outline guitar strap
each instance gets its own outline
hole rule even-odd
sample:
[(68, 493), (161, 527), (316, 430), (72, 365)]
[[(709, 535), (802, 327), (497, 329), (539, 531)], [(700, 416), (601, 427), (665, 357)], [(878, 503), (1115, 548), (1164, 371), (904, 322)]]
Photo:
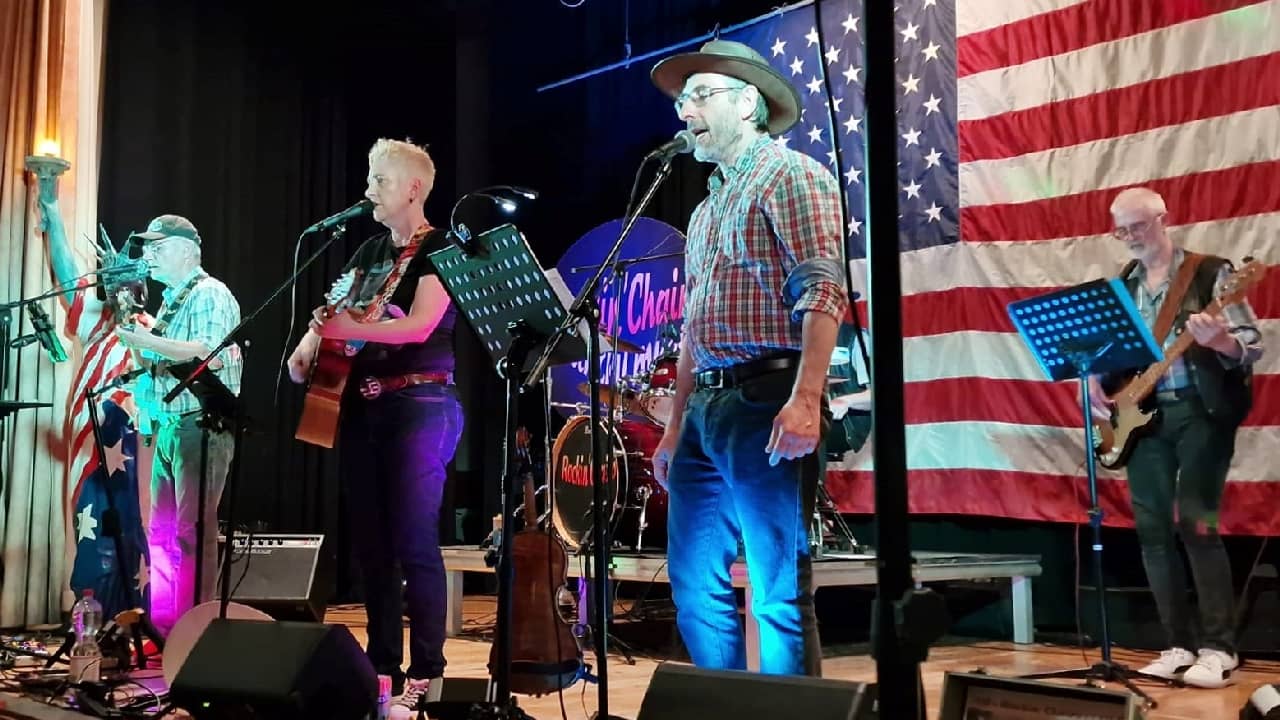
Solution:
[(169, 303), (164, 312), (149, 331), (153, 334), (162, 337), (167, 327), (183, 306), (196, 285), (209, 276), (205, 271), (199, 270), (192, 277), (174, 296), (173, 301)]
[(1162, 304), (1153, 328), (1153, 335), (1158, 345), (1163, 346), (1177, 314), (1182, 305), (1183, 300), (1198, 267), (1205, 255), (1184, 250), (1184, 257), (1178, 273), (1170, 287)]
[(409, 242), (401, 252), (382, 287), (366, 307), (360, 318), (360, 322), (373, 322), (379, 320), (385, 312), (385, 307), (403, 278), (405, 270), (416, 254), (423, 238), (432, 229), (430, 225), (425, 225), (412, 236)]

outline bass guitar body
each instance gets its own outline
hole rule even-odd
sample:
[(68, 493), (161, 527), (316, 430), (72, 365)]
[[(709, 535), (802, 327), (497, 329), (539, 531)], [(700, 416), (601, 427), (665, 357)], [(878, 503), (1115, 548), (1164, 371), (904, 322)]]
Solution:
[(1155, 430), (1159, 416), (1157, 410), (1143, 410), (1139, 403), (1128, 401), (1128, 394), (1123, 391), (1115, 395), (1115, 404), (1110, 423), (1094, 421), (1094, 449), (1097, 462), (1104, 467), (1111, 470), (1119, 469), (1127, 464), (1137, 441)]

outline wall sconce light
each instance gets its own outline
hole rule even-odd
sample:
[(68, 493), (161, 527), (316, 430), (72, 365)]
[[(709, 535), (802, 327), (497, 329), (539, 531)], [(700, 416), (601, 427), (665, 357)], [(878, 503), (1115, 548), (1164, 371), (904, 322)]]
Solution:
[[(25, 168), (35, 174), (38, 181), (39, 196), (42, 203), (52, 203), (56, 198), (56, 178), (70, 168), (70, 163), (59, 156), (60, 149), (58, 143), (51, 139), (46, 139), (39, 142), (37, 146), (37, 154), (25, 157)], [(42, 209), (41, 230), (48, 230), (48, 220)]]

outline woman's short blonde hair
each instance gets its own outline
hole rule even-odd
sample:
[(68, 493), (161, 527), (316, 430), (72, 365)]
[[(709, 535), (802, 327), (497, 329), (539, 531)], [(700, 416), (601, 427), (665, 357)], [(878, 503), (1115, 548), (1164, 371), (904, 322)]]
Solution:
[(382, 160), (389, 160), (405, 172), (408, 177), (419, 179), (424, 187), (424, 195), (429, 194), (433, 186), (436, 172), (433, 160), (424, 148), (416, 145), (409, 140), (403, 141), (384, 138), (379, 138), (369, 151), (369, 164)]

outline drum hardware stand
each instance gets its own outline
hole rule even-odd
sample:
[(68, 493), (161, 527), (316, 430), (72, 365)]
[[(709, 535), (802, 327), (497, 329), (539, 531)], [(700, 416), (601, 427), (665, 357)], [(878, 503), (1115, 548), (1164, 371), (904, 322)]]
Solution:
[[(590, 280), (584, 284), (567, 313), (564, 321), (547, 342), (546, 348), (525, 381), (525, 389), (541, 381), (549, 364), (552, 351), (567, 336), (572, 334), (584, 320), (587, 326), (587, 370), (590, 388), (591, 404), (590, 429), (601, 428), (600, 407), (600, 368), (599, 333), (600, 311), (596, 296), (605, 270), (613, 265), (624, 241), (662, 183), (671, 173), (671, 156), (664, 156), (647, 190), (628, 217), (611, 249)], [(592, 440), (591, 467), (593, 495), (593, 544), (594, 576), (600, 580), (594, 588), (596, 612), (593, 633), (599, 677), (597, 720), (613, 720), (609, 710), (607, 660), (608, 641), (607, 624), (610, 615), (606, 589), (609, 564), (609, 522), (601, 521), (606, 517), (603, 487), (604, 478), (603, 445), (610, 439)]]
[[(826, 490), (823, 483), (818, 483), (810, 541), (811, 553), (814, 559), (822, 559), (829, 546), (828, 538), (832, 538), (830, 546), (834, 550), (859, 554), (869, 553), (872, 549), (867, 546), (859, 545), (851, 529)], [(832, 532), (827, 531), (827, 519), (831, 522)]]

